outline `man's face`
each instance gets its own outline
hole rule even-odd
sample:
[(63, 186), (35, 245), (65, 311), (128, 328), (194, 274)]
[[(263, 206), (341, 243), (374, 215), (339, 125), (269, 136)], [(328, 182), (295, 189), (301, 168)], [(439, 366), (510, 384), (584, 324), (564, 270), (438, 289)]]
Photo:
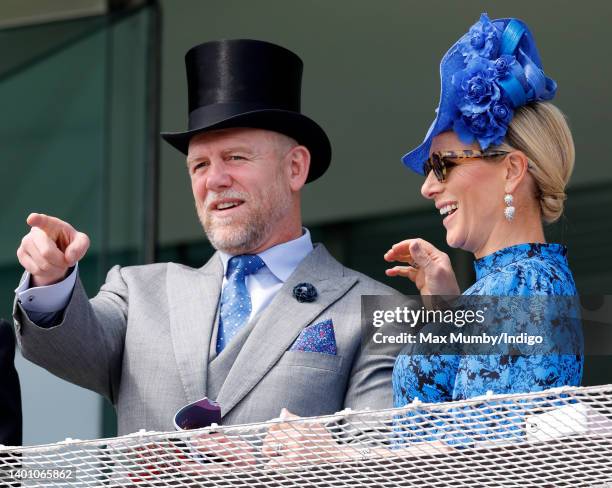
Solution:
[(278, 133), (259, 129), (237, 128), (204, 133), (193, 137), (190, 142), (187, 162), (197, 213), (209, 240), (215, 248), (231, 254), (256, 253), (282, 241), (283, 228), (294, 209), (293, 195), (289, 183), (290, 172), (287, 157), (296, 142)]

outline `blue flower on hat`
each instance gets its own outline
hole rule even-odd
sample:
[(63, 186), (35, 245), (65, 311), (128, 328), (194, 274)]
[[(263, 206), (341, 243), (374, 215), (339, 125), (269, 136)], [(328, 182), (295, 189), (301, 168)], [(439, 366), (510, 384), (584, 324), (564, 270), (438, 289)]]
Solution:
[(464, 57), (467, 62), (474, 58), (481, 57), (489, 59), (496, 56), (499, 48), (499, 33), (490, 20), (486, 13), (482, 13), (479, 21), (471, 27), (468, 33), (464, 35), (458, 43), (458, 49)]
[(454, 121), (453, 129), (464, 143), (469, 144), (477, 140), (482, 148), (485, 149), (491, 145), (497, 145), (502, 143), (507, 130), (507, 126), (496, 119), (490, 111), (478, 114), (463, 115)]
[(517, 62), (516, 58), (511, 55), (502, 55), (493, 63), (496, 75), (498, 78), (502, 78), (506, 76), (510, 71), (513, 64)]
[(470, 115), (482, 113), (488, 110), (492, 104), (500, 99), (500, 89), (495, 81), (496, 73), (494, 65), (492, 62), (483, 58), (476, 58), (471, 61), (465, 69), (454, 74), (452, 80), (453, 86), (455, 87), (457, 98), (457, 106), (463, 115)]
[(507, 128), (508, 125), (512, 119), (514, 113), (511, 107), (505, 103), (500, 102), (494, 104), (491, 109), (491, 112), (496, 121), (501, 124)]

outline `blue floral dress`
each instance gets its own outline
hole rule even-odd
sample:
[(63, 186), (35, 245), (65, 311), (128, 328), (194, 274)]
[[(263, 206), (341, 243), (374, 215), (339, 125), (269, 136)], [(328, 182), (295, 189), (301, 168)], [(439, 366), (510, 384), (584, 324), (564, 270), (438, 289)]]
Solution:
[[(441, 402), (465, 399), (485, 394), (488, 390), (501, 394), (539, 391), (558, 386), (580, 384), (583, 370), (583, 355), (557, 354), (524, 356), (516, 355), (412, 355), (400, 354), (396, 360), (393, 373), (394, 406), (401, 407), (411, 402), (416, 398), (424, 402)], [(541, 244), (527, 243), (505, 248), (475, 261), (476, 281), (463, 295), (516, 296), (549, 295), (573, 296), (578, 294), (566, 257), (567, 251), (564, 246), (557, 244)]]

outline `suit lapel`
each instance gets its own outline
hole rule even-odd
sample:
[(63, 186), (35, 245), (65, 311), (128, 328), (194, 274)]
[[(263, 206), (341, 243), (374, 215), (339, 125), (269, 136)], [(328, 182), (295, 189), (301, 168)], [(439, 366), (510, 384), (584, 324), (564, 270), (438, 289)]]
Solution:
[(206, 383), (209, 355), (209, 347), (222, 283), (223, 267), (220, 257), (215, 253), (203, 268), (199, 269), (188, 268), (171, 263), (168, 269), (167, 283), (168, 303), (172, 337), (176, 360), (188, 402), (192, 402), (206, 395)]
[[(347, 293), (357, 280), (356, 276), (348, 277), (343, 276), (343, 267), (333, 259), (322, 245), (318, 245), (302, 262), (281, 288), (273, 300), (263, 312), (249, 335), (229, 372), (217, 398), (222, 408), (222, 413), (225, 417), (257, 384), (282, 356), (298, 336), (300, 332), (327, 308)], [(318, 299), (311, 303), (300, 303), (293, 296), (293, 287), (303, 281), (314, 285), (318, 292)]]

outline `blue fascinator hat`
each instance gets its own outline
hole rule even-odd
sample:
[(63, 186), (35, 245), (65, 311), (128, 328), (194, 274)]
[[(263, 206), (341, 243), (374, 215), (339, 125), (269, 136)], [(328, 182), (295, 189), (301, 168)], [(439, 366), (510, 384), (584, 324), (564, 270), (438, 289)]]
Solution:
[(417, 173), (424, 175), (423, 166), (429, 156), (432, 137), (452, 129), (465, 144), (478, 142), (482, 150), (502, 143), (515, 109), (532, 102), (551, 100), (556, 92), (556, 82), (545, 75), (533, 36), (524, 22), (515, 18), (490, 20), (484, 12), (478, 21), (445, 53), (440, 65), (441, 93), (435, 119), (431, 125), (422, 144), (402, 157), (403, 163)]

